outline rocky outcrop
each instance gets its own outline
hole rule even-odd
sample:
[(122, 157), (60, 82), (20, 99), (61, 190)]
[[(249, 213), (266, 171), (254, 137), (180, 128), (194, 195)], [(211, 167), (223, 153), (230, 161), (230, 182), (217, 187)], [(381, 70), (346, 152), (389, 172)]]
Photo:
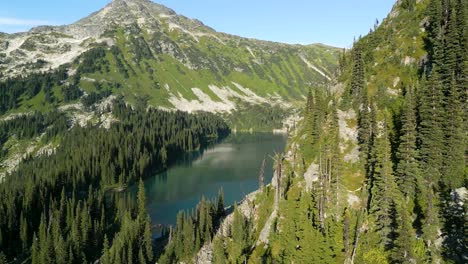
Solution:
[(314, 163), (312, 163), (304, 174), (304, 176), (306, 184), (306, 190), (311, 191), (313, 187), (313, 183), (318, 181), (319, 177), (319, 165)]

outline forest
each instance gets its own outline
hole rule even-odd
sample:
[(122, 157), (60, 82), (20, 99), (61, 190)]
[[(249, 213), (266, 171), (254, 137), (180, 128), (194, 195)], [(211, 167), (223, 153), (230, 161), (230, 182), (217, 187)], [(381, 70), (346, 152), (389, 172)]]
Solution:
[[(107, 111), (117, 120), (107, 129), (91, 123), (84, 127), (73, 126), (63, 112), (37, 112), (0, 122), (0, 147), (10, 138), (29, 139), (42, 135), (49, 139), (58, 138), (61, 144), (49, 155), (27, 157), (0, 185), (0, 263), (177, 263), (192, 263), (201, 249), (209, 247), (213, 263), (466, 263), (468, 259), (468, 226), (466, 192), (468, 185), (468, 146), (466, 141), (468, 128), (467, 85), (468, 64), (467, 5), (465, 0), (401, 0), (397, 5), (399, 14), (370, 30), (369, 34), (356, 40), (352, 48), (341, 53), (338, 81), (343, 84), (343, 92), (334, 93), (329, 87), (304, 87), (308, 91), (300, 110), (302, 120), (292, 133), (286, 154), (275, 155), (275, 183), (264, 186), (262, 168), (259, 176), (260, 188), (251, 205), (256, 214), (247, 215), (235, 205), (226, 210), (222, 191), (214, 201), (203, 198), (194, 209), (178, 213), (176, 225), (165, 230), (160, 238), (153, 239), (151, 221), (146, 210), (146, 198), (143, 179), (167, 168), (185, 153), (205, 148), (212, 142), (227, 136), (231, 129), (221, 117), (208, 113), (169, 112), (147, 108), (144, 102), (131, 106), (118, 97)], [(100, 46), (84, 54), (74, 80), (64, 83), (69, 77), (62, 68), (54, 72), (10, 79), (0, 82), (0, 115), (18, 107), (20, 101), (34, 96), (43, 90), (51, 104), (56, 99), (51, 91), (53, 86), (61, 86), (64, 102), (79, 100), (88, 109), (111, 94), (109, 90), (97, 88), (85, 97), (79, 87), (80, 75), (97, 71), (109, 73), (103, 59), (111, 54), (119, 66), (117, 71), (128, 79), (133, 70), (120, 60), (123, 51), (116, 47), (109, 54)], [(284, 116), (281, 112), (259, 106), (253, 115), (240, 115), (232, 122), (265, 127), (271, 123), (279, 126)], [(342, 127), (356, 131), (356, 157), (343, 154), (351, 149), (342, 138)], [(274, 215), (267, 243), (259, 239), (261, 225), (266, 224), (268, 216)], [(412, 64), (399, 57), (408, 45), (419, 60)], [(136, 199), (124, 190), (134, 184), (139, 184)], [(153, 55), (142, 47), (136, 60)], [(396, 81), (392, 89), (382, 83), (385, 78)], [(231, 222), (225, 230), (219, 230), (228, 216)], [(344, 122), (342, 116), (348, 113), (355, 115)], [(0, 160), (7, 154), (1, 151)], [(381, 58), (381, 50), (388, 52)], [(311, 167), (313, 172), (305, 179)], [(139, 39), (132, 39), (139, 46)]]
[[(257, 245), (258, 219), (246, 217), (236, 209), (229, 233), (213, 237), (210, 245), (215, 263), (331, 263), (466, 263), (468, 250), (466, 210), (468, 205), (462, 198), (467, 186), (467, 146), (466, 141), (467, 121), (467, 69), (466, 2), (431, 0), (415, 20), (424, 22), (423, 48), (427, 55), (417, 67), (400, 69), (396, 74), (406, 71), (410, 77), (397, 84), (401, 92), (395, 96), (390, 96), (380, 87), (370, 89), (371, 75), (387, 73), (375, 72), (376, 48), (383, 43), (395, 44), (390, 28), (376, 26), (367, 36), (357, 40), (352, 49), (344, 52), (340, 61), (341, 75), (339, 79), (347, 84), (340, 99), (325, 89), (312, 89), (308, 94), (297, 136), (288, 144), (293, 147), (297, 142), (301, 145), (296, 154), (298, 158), (282, 162), (285, 167), (278, 187), (280, 199), (279, 204), (280, 215), (273, 225), (268, 245)], [(349, 165), (341, 153), (338, 112), (356, 112), (358, 163)], [(348, 174), (362, 175), (362, 184), (355, 182), (358, 205), (350, 206), (343, 198), (342, 187), (350, 184)], [(184, 246), (174, 242), (167, 247), (163, 260), (181, 261), (193, 259), (198, 250), (187, 257), (188, 250), (176, 249)], [(308, 161), (317, 164), (317, 177), (308, 191), (304, 191), (302, 174), (306, 171)], [(402, 1), (399, 9), (412, 17), (417, 7), (416, 1)], [(259, 195), (272, 198), (273, 187), (269, 186)], [(197, 232), (187, 232), (183, 238), (196, 239)], [(180, 221), (177, 228), (184, 230), (188, 221)], [(388, 59), (387, 65), (396, 62)], [(191, 221), (188, 229), (193, 230)]]
[[(209, 113), (189, 114), (178, 112), (168, 112), (157, 110), (134, 109), (118, 99), (112, 107), (112, 113), (119, 121), (113, 124), (109, 130), (97, 126), (73, 127), (69, 131), (66, 123), (59, 126), (61, 118), (51, 118), (60, 114), (36, 114), (2, 123), (2, 133), (15, 134), (21, 137), (31, 137), (40, 133), (53, 123), (53, 128), (47, 128), (47, 134), (62, 136), (61, 144), (51, 156), (29, 157), (19, 165), (17, 170), (8, 175), (0, 187), (0, 250), (4, 259), (10, 260), (14, 258), (31, 261), (33, 263), (77, 263), (94, 262), (107, 250), (123, 254), (118, 256), (112, 253), (112, 263), (125, 263), (151, 261), (153, 257), (150, 223), (144, 205), (144, 191), (140, 190), (138, 196), (139, 205), (135, 204), (129, 195), (122, 193), (126, 186), (133, 184), (159, 170), (163, 170), (177, 159), (182, 153), (204, 148), (214, 140), (220, 139), (228, 135), (230, 131), (222, 119)], [(122, 245), (116, 242), (123, 240), (127, 243)], [(138, 251), (144, 243), (146, 249)], [(125, 248), (125, 253), (121, 251), (119, 247)]]

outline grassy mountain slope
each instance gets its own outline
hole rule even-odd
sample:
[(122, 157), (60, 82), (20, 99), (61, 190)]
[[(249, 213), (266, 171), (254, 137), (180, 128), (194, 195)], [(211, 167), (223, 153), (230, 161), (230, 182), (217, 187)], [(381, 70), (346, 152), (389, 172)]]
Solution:
[[(101, 88), (111, 90), (113, 94), (121, 95), (132, 104), (142, 100), (153, 106), (188, 111), (201, 110), (226, 113), (239, 108), (239, 101), (250, 104), (276, 104), (284, 108), (302, 99), (308, 87), (326, 85), (333, 77), (336, 71), (338, 50), (324, 45), (290, 45), (243, 38), (217, 32), (198, 21), (186, 18), (165, 7), (146, 0), (115, 0), (101, 10), (71, 25), (56, 27), (38, 27), (26, 33), (0, 36), (0, 58), (3, 78), (54, 68), (65, 63), (70, 75), (79, 74), (74, 83), (87, 94)], [(19, 100), (19, 112), (31, 108), (44, 108), (39, 105), (44, 103), (40, 92), (33, 98)], [(59, 88), (54, 86), (54, 106), (65, 104)]]
[[(397, 1), (390, 15), (366, 36), (359, 39), (351, 50), (344, 53), (340, 59), (340, 74), (338, 78), (344, 88), (332, 96), (319, 89), (311, 93), (302, 115), (303, 120), (290, 138), (281, 168), (277, 168), (275, 176), (281, 175), (281, 180), (273, 179), (272, 185), (255, 194), (238, 207), (238, 214), (243, 215), (247, 231), (240, 249), (231, 242), (237, 237), (235, 225), (239, 223), (226, 220), (232, 233), (219, 231), (212, 244), (202, 248), (194, 262), (201, 263), (207, 258), (221, 263), (247, 260), (252, 263), (341, 263), (466, 263), (466, 207), (468, 203), (466, 163), (466, 133), (462, 133), (466, 118), (460, 109), (466, 109), (466, 53), (456, 51), (466, 43), (466, 27), (461, 26), (451, 35), (450, 21), (456, 21), (462, 26), (467, 5), (462, 1)], [(458, 55), (452, 81), (447, 82), (440, 67), (445, 65), (452, 52)], [(439, 28), (443, 31), (431, 40), (431, 28)], [(269, 234), (267, 239), (259, 235), (266, 227)], [(434, 82), (439, 70), (442, 77)], [(458, 147), (450, 146), (456, 140)], [(450, 114), (446, 117), (439, 109)], [(436, 46), (438, 40), (445, 44)], [(280, 200), (275, 207), (274, 199)], [(206, 257), (211, 250), (212, 258)], [(450, 47), (452, 40), (457, 44)]]

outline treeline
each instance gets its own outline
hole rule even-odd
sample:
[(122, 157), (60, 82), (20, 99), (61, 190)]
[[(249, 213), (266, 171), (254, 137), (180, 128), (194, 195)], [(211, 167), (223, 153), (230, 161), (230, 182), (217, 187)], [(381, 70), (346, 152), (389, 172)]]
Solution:
[[(362, 249), (372, 247), (372, 254), (363, 252), (356, 255), (357, 260), (364, 261), (370, 257), (379, 257), (393, 263), (450, 261), (456, 263), (462, 263), (466, 258), (468, 243), (466, 239), (466, 209), (461, 201), (460, 188), (467, 187), (466, 162), (467, 145), (466, 138), (467, 110), (466, 106), (467, 74), (466, 2), (431, 0), (428, 9), (426, 48), (430, 58), (421, 66), (419, 80), (404, 85), (403, 96), (390, 104), (381, 98), (368, 96), (365, 84), (365, 63), (371, 63), (361, 55), (367, 53), (367, 41), (358, 42), (353, 51), (353, 67), (350, 91), (359, 113), (358, 127), (361, 157), (365, 164), (367, 205), (361, 213), (359, 222), (368, 221), (372, 223), (356, 245)], [(361, 223), (356, 228), (356, 235), (362, 233)]]
[[(10, 260), (14, 258), (26, 259), (37, 253), (40, 261), (33, 263), (50, 263), (60, 258), (60, 263), (79, 263), (94, 261), (100, 257), (104, 239), (114, 242), (114, 236), (117, 232), (128, 241), (142, 241), (138, 237), (147, 233), (147, 227), (141, 224), (138, 232), (125, 231), (136, 228), (134, 221), (143, 221), (143, 217), (137, 218), (133, 212), (131, 199), (115, 195), (105, 190), (119, 189), (139, 179), (165, 168), (183, 153), (205, 147), (210, 141), (225, 136), (230, 132), (223, 120), (211, 114), (203, 113), (192, 115), (180, 112), (169, 112), (154, 110), (133, 110), (120, 100), (113, 105), (113, 114), (119, 121), (113, 124), (109, 130), (97, 127), (76, 127), (63, 134), (61, 144), (53, 155), (29, 159), (20, 164), (17, 170), (6, 176), (5, 180), (0, 186), (0, 249)], [(124, 244), (127, 250), (125, 262), (130, 258), (139, 259), (139, 253), (136, 249), (142, 245)], [(65, 247), (66, 254), (64, 262), (61, 253), (49, 250), (53, 248), (57, 249), (58, 244)], [(147, 260), (151, 259), (148, 250), (141, 252)], [(60, 224), (54, 223), (61, 218), (66, 219)], [(22, 232), (24, 237), (18, 241), (18, 235)], [(119, 259), (114, 255), (113, 263)], [(129, 257), (129, 250), (133, 255)]]
[(65, 65), (56, 70), (56, 71), (48, 73), (35, 73), (25, 77), (19, 77), (13, 78), (0, 82), (0, 114), (3, 114), (9, 110), (17, 108), (21, 99), (29, 99), (34, 97), (42, 90), (44, 91), (45, 99), (48, 103), (52, 103), (55, 99), (52, 90), (53, 86), (60, 85), (69, 77)]

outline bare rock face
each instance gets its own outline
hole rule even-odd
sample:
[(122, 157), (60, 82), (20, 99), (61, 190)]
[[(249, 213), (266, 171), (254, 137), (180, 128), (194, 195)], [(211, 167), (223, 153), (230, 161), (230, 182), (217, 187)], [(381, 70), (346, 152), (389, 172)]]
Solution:
[(195, 259), (195, 263), (200, 264), (209, 264), (213, 263), (213, 250), (212, 245), (210, 242), (209, 244), (205, 244), (200, 250), (197, 255)]
[(311, 164), (305, 173), (304, 176), (306, 183), (306, 189), (310, 191), (311, 189), (312, 191), (313, 183), (319, 180), (319, 165), (314, 163), (312, 164)]

